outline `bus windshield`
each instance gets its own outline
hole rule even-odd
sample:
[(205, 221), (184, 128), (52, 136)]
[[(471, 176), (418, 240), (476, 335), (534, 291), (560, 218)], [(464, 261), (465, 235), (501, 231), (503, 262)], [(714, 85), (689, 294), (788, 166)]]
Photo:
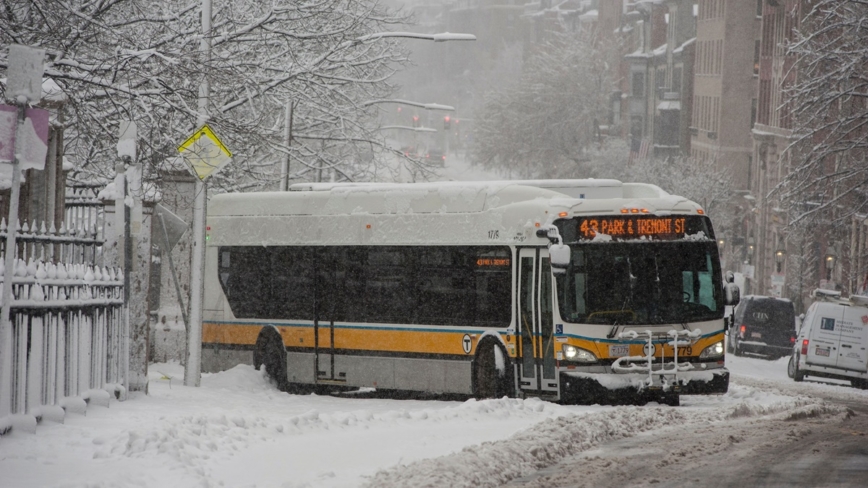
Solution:
[(571, 245), (571, 260), (565, 274), (557, 274), (558, 303), (562, 319), (568, 322), (613, 325), (671, 324), (721, 319), (724, 312), (721, 274), (716, 245), (713, 240), (700, 241), (667, 241), (579, 243)]

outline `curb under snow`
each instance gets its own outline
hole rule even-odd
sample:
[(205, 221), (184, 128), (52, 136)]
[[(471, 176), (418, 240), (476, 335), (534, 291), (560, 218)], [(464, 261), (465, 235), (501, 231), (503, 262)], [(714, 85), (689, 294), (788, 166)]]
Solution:
[(716, 422), (735, 418), (763, 416), (784, 413), (790, 418), (802, 415), (826, 415), (842, 413), (846, 408), (818, 402), (814, 399), (796, 399), (769, 406), (760, 406), (744, 403), (718, 411), (639, 407), (623, 407), (610, 411), (577, 416), (560, 417), (544, 421), (507, 439), (464, 448), (459, 452), (436, 458), (424, 460), (378, 472), (364, 485), (370, 487), (397, 486), (470, 488), (498, 486), (553, 465), (568, 457), (606, 442), (628, 437), (664, 426), (684, 426), (688, 424)]

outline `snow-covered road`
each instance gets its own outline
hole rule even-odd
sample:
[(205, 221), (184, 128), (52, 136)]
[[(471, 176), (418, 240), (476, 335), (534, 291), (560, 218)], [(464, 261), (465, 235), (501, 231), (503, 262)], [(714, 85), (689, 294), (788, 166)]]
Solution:
[(678, 427), (681, 439), (701, 442), (701, 426), (783, 414), (838, 415), (844, 408), (823, 402), (817, 395), (868, 402), (868, 392), (846, 386), (811, 383), (796, 384), (786, 377), (786, 360), (773, 361), (728, 357), (734, 375), (729, 394), (715, 397), (682, 397), (682, 408), (649, 405), (642, 407), (563, 406), (536, 400), (503, 399), (480, 401), (400, 400), (287, 395), (278, 391), (256, 371), (245, 365), (226, 372), (204, 376), (201, 389), (181, 386), (182, 368), (176, 364), (151, 365), (149, 396), (137, 395), (125, 402), (112, 402), (109, 407), (90, 406), (86, 416), (71, 414), (63, 424), (43, 423), (34, 434), (16, 432), (0, 439), (0, 470), (3, 487), (117, 487), (211, 486), (304, 487), (412, 486), (496, 486), (528, 475), (590, 448), (605, 451), (613, 441), (657, 430)]

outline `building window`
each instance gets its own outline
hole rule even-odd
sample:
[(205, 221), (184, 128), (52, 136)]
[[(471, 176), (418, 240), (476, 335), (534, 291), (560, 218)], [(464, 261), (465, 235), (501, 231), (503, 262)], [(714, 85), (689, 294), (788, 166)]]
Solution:
[(641, 139), (644, 131), (644, 120), (642, 116), (631, 116), (631, 125), (630, 130), (631, 136), (635, 139)]
[(664, 66), (656, 70), (656, 87), (658, 91), (658, 97), (662, 98), (662, 94), (665, 89), (666, 85), (666, 67)]
[(747, 186), (747, 190), (751, 190), (752, 186), (753, 159), (752, 155), (748, 155), (748, 171)]
[(751, 101), (750, 127), (752, 129), (755, 123), (756, 123), (757, 111), (757, 99), (753, 98)]
[(760, 40), (755, 41), (754, 64), (753, 73), (755, 76), (759, 76), (760, 58)]
[(632, 96), (635, 98), (645, 98), (645, 77), (644, 73), (640, 72), (634, 72), (632, 78)]

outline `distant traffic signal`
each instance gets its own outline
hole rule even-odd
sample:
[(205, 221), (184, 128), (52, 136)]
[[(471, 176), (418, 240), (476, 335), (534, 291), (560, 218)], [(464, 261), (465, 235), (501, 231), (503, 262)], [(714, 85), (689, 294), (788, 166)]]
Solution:
[(419, 127), (419, 117), (418, 115), (414, 115), (413, 118), (413, 127)]
[(444, 130), (449, 130), (450, 128), (451, 119), (448, 115), (444, 117)]

